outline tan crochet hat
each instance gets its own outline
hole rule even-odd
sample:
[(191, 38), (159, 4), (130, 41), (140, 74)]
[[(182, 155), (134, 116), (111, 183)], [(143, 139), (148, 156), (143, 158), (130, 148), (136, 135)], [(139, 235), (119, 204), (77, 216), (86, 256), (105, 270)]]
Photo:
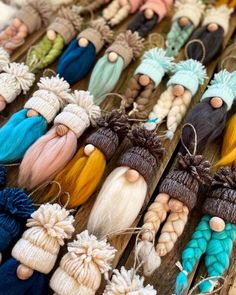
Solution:
[(34, 73), (33, 75), (29, 70), (28, 66), (22, 63), (9, 63), (11, 64), (7, 65), (2, 69), (5, 71), (0, 74), (0, 95), (2, 95), (7, 103), (9, 103), (13, 102), (18, 95), (22, 92), (25, 94), (30, 88), (33, 84), (35, 79)]
[(82, 31), (77, 37), (77, 39), (84, 38), (86, 39), (94, 45), (97, 53), (101, 50), (105, 43), (111, 43), (113, 38), (113, 32), (106, 23), (105, 20), (101, 19), (94, 21), (90, 24), (90, 27)]
[(90, 125), (90, 124), (94, 124), (96, 119), (101, 116), (101, 111), (99, 106), (94, 105), (93, 100), (93, 96), (87, 91), (75, 91), (74, 95), (74, 99), (73, 103), (68, 104), (59, 115), (57, 115), (54, 121), (54, 124), (62, 124), (66, 126), (76, 134), (78, 139), (83, 133)]
[(42, 273), (47, 274), (51, 271), (55, 264), (60, 247), (64, 245), (64, 239), (70, 239), (75, 228), (73, 226), (74, 218), (66, 209), (57, 204), (44, 204), (39, 207), (39, 209), (32, 214), (26, 225), (29, 229), (24, 232), (22, 238), (17, 242), (12, 251), (12, 256), (21, 263), (33, 269)]
[(141, 38), (137, 32), (132, 33), (129, 29), (128, 31), (119, 34), (116, 38), (112, 45), (106, 50), (106, 53), (114, 52), (116, 53), (123, 58), (124, 62), (124, 64), (123, 68), (125, 68), (129, 65), (132, 60), (138, 58), (141, 54), (144, 47), (143, 42), (144, 39)]
[(69, 101), (74, 101), (71, 92), (70, 85), (62, 78), (57, 75), (56, 77), (42, 77), (37, 85), (38, 85), (39, 89), (33, 95), (25, 104), (24, 108), (28, 109), (32, 109), (36, 111), (42, 115), (46, 119), (48, 123), (52, 122), (56, 115), (59, 111), (65, 104), (65, 103)]
[(58, 15), (56, 18), (48, 28), (47, 31), (52, 30), (58, 33), (64, 40), (65, 44), (68, 44), (79, 32), (81, 28), (82, 18), (75, 12), (71, 9), (70, 8), (62, 7), (58, 13)]
[(222, 27), (224, 31), (224, 35), (226, 35), (228, 31), (229, 25), (230, 14), (233, 12), (233, 9), (229, 9), (226, 5), (221, 5), (223, 6), (216, 7), (212, 7), (208, 9), (205, 13), (204, 20), (203, 18), (202, 27), (211, 23), (215, 23)]
[(24, 6), (21, 9), (16, 15), (16, 18), (20, 19), (23, 23), (25, 23), (29, 31), (29, 34), (33, 34), (32, 33), (47, 25), (52, 14), (52, 10), (51, 6), (50, 1), (44, 0), (29, 0), (29, 2)]
[(205, 6), (202, 2), (201, 0), (177, 0), (175, 3), (175, 12), (172, 19), (175, 21), (179, 19), (179, 18), (186, 17), (190, 20), (195, 28), (199, 25), (201, 18), (205, 8)]

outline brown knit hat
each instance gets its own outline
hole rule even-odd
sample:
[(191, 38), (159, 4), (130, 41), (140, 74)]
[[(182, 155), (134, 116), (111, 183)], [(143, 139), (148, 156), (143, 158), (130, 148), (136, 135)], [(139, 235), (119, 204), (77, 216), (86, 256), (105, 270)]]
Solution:
[(59, 10), (58, 15), (48, 28), (47, 30), (52, 30), (56, 32), (60, 35), (61, 35), (64, 40), (65, 44), (67, 44), (77, 35), (81, 28), (82, 18), (75, 12), (71, 9), (67, 7), (63, 7)]
[(101, 50), (105, 43), (111, 43), (113, 39), (113, 32), (106, 23), (105, 20), (101, 19), (91, 22), (90, 27), (82, 31), (77, 37), (77, 39), (84, 38), (85, 38), (89, 41), (95, 46), (96, 52), (97, 53)]
[(138, 171), (144, 178), (147, 183), (151, 182), (156, 167), (160, 165), (160, 160), (164, 152), (164, 148), (163, 148), (159, 138), (152, 132), (143, 127), (141, 127), (133, 130), (131, 135), (129, 137), (132, 142), (133, 147), (127, 150), (120, 158), (117, 165), (123, 166), (127, 166), (133, 169)]
[(52, 8), (50, 2), (51, 1), (43, 0), (31, 0), (25, 5), (24, 5), (22, 9), (16, 14), (16, 18), (20, 19), (23, 23), (24, 22), (28, 29), (30, 34), (38, 30), (44, 26), (48, 25), (49, 20), (52, 14)]
[(143, 41), (145, 40), (141, 38), (137, 32), (132, 33), (130, 30), (123, 33), (120, 33), (116, 38), (114, 42), (106, 51), (106, 53), (113, 52), (117, 53), (117, 54), (123, 58), (124, 62), (124, 67), (122, 68), (126, 68), (129, 65), (132, 60), (138, 58), (141, 54), (144, 47)]
[(184, 203), (190, 210), (194, 207), (196, 203), (198, 190), (199, 186), (199, 181), (204, 183), (210, 181), (209, 170), (210, 172), (210, 162), (204, 159), (202, 155), (193, 155), (187, 154), (183, 156), (180, 152), (178, 155), (178, 165), (177, 169), (169, 173), (165, 179), (162, 183), (160, 187), (160, 193), (164, 193), (168, 194), (172, 198), (174, 198)]
[(219, 217), (226, 221), (227, 221), (236, 225), (236, 168), (223, 167), (214, 175), (211, 186), (211, 191), (209, 195), (206, 199), (203, 206), (203, 211), (208, 214)]
[(116, 150), (120, 143), (128, 133), (129, 125), (127, 116), (123, 114), (118, 110), (113, 110), (97, 120), (97, 124), (100, 128), (92, 134), (86, 139), (86, 144), (91, 144), (95, 146), (102, 151), (105, 155), (108, 161), (114, 154)]

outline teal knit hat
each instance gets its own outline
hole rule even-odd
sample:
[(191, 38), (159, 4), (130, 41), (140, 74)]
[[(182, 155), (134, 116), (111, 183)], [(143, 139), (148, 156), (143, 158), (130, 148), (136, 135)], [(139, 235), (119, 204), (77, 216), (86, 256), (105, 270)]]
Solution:
[(163, 77), (170, 69), (172, 65), (172, 62), (173, 58), (166, 55), (166, 51), (160, 48), (154, 48), (149, 50), (143, 55), (141, 63), (137, 68), (135, 72), (135, 76), (137, 74), (143, 74), (148, 76), (155, 83), (155, 87), (157, 87), (161, 81)]
[(203, 95), (201, 99), (202, 100), (206, 98), (216, 97), (216, 96), (221, 98), (226, 104), (227, 105), (227, 109), (228, 111), (231, 107), (236, 96), (236, 71), (235, 71), (231, 73), (225, 70), (223, 70), (218, 73), (214, 75), (214, 79), (212, 80), (210, 86), (209, 84), (208, 88)]
[(172, 71), (174, 74), (170, 79), (167, 84), (167, 86), (173, 85), (174, 84), (181, 85), (188, 89), (191, 93), (193, 97), (196, 93), (198, 89), (199, 85), (202, 85), (207, 77), (206, 70), (204, 66), (198, 61), (191, 59), (187, 59), (189, 60), (179, 62), (179, 63), (174, 65)]

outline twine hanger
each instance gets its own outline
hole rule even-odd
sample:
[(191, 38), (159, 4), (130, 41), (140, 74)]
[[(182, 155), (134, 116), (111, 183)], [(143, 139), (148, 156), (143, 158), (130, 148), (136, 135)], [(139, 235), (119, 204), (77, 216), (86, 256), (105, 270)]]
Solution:
[(183, 146), (189, 155), (192, 156), (196, 155), (197, 149), (197, 133), (195, 128), (192, 124), (188, 123), (187, 123), (183, 125), (182, 130), (182, 135), (183, 133), (184, 128), (188, 127), (187, 126), (191, 127), (194, 134), (194, 140), (193, 153), (191, 153), (185, 144), (183, 140), (183, 138), (181, 135), (181, 142)]
[(201, 45), (203, 53), (202, 58), (200, 61), (202, 64), (206, 56), (206, 49), (204, 44), (201, 40), (197, 39), (193, 39), (189, 41), (186, 45), (184, 49), (184, 52), (186, 59), (190, 59), (189, 55), (188, 54), (187, 50), (189, 46), (190, 45), (194, 43), (199, 43)]

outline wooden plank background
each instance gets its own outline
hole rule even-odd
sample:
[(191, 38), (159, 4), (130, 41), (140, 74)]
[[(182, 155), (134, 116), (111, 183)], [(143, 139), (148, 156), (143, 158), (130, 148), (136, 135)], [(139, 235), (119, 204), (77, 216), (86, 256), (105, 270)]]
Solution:
[[(199, 195), (199, 199), (198, 206), (191, 212), (188, 223), (182, 236), (178, 240), (173, 250), (163, 258), (161, 267), (153, 273), (152, 277), (146, 278), (146, 283), (153, 284), (159, 295), (170, 295), (174, 293), (174, 287), (176, 276), (179, 271), (175, 264), (181, 257), (181, 253), (192, 234), (201, 216), (201, 200), (204, 199), (204, 189)], [(147, 198), (142, 211), (132, 226), (142, 226), (143, 216), (149, 205), (155, 198), (158, 192), (159, 185), (170, 169), (174, 168), (174, 161), (179, 148), (180, 133), (181, 127), (180, 125), (172, 141), (163, 142), (166, 149), (161, 165), (153, 176), (153, 180), (150, 189), (150, 194)], [(114, 267), (124, 265), (128, 268), (133, 266), (135, 237), (129, 234), (114, 238), (111, 241), (118, 251), (113, 264)], [(88, 202), (79, 208), (75, 214), (75, 220), (76, 234), (86, 228), (88, 217), (96, 197), (99, 187), (96, 193), (90, 198)], [(227, 278), (223, 288), (218, 294), (223, 295), (236, 295), (236, 247), (232, 256), (232, 262), (226, 277)], [(22, 108), (27, 99), (36, 88), (36, 81), (31, 90), (26, 96), (21, 95), (0, 114), (1, 125), (15, 112)], [(12, 56), (12, 60), (17, 61), (24, 61), (28, 50), (34, 43), (42, 37), (44, 30), (43, 29), (28, 38), (23, 46), (20, 47)], [(132, 75), (139, 62), (139, 60), (131, 64), (123, 73), (121, 78), (114, 92), (123, 94), (127, 86), (127, 82)], [(208, 79), (192, 100), (190, 107), (191, 108), (198, 102), (207, 85), (217, 68), (217, 59), (207, 67)], [(129, 140), (125, 139), (120, 146), (116, 153), (107, 166), (106, 172), (104, 178), (116, 167), (117, 158), (130, 146)], [(195, 269), (190, 278), (190, 288), (196, 284), (202, 277), (206, 276), (206, 271), (204, 267), (204, 262), (200, 261), (199, 265)], [(165, 37), (170, 28), (171, 22), (170, 16), (157, 25), (153, 32), (158, 33)], [(17, 186), (18, 166), (8, 166), (8, 186)], [(213, 162), (217, 159), (220, 145), (220, 140), (216, 143), (212, 144), (206, 153), (206, 157)], [(119, 99), (109, 96), (102, 105), (103, 110), (110, 110), (115, 107), (119, 107)], [(168, 78), (166, 78), (152, 95), (149, 106), (151, 110), (157, 99), (164, 89)], [(236, 16), (234, 15), (231, 19), (229, 30), (224, 42), (224, 46), (226, 46), (233, 34), (236, 27)], [(73, 89), (87, 89), (89, 78), (89, 74), (87, 77), (73, 86)], [(126, 29), (130, 18), (115, 29), (116, 34)], [(176, 60), (184, 59), (184, 55), (182, 50)], [(101, 295), (104, 287), (104, 281), (97, 293)], [(43, 198), (42, 193), (35, 198), (36, 202)], [(78, 141), (81, 145), (86, 134)], [(37, 82), (43, 72), (41, 72), (37, 77)], [(50, 68), (55, 69), (55, 64)], [(164, 126), (159, 130), (165, 130)], [(66, 249), (62, 249), (62, 254)], [(102, 50), (100, 57), (104, 52)]]

